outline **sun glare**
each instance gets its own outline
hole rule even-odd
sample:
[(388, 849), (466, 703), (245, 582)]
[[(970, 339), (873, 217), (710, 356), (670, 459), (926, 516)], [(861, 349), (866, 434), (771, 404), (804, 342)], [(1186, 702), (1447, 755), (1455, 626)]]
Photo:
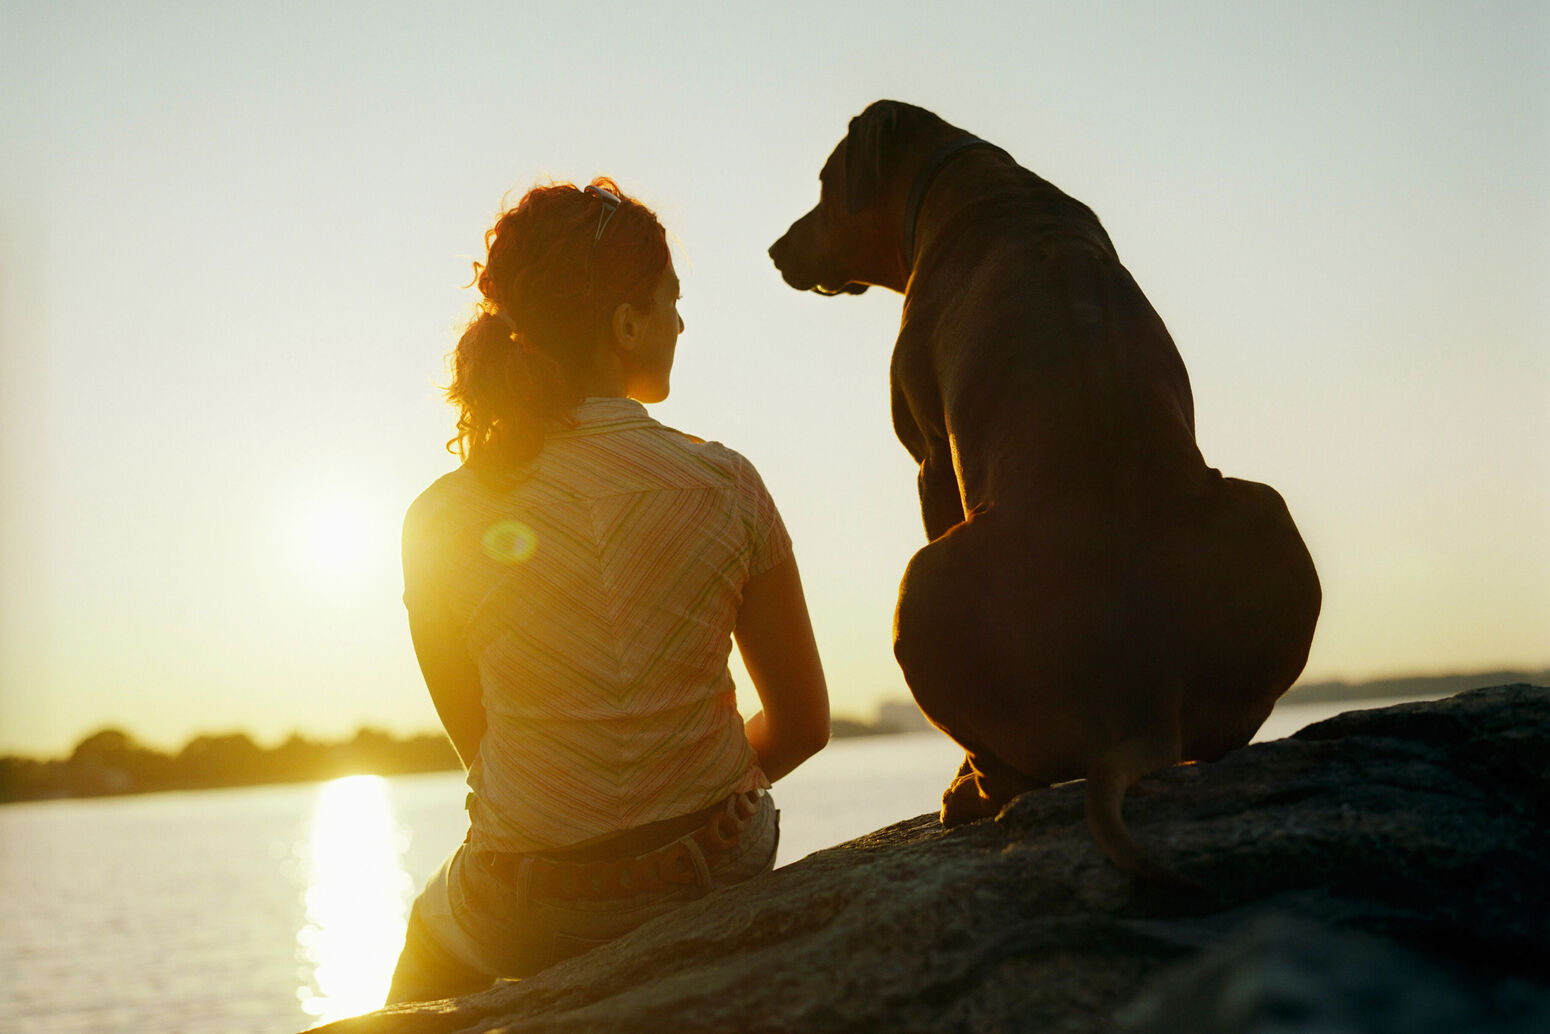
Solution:
[(309, 839), (302, 847), (310, 876), (305, 896), (306, 922), (296, 937), (303, 982), (297, 992), (302, 1010), (321, 1024), (382, 1007), (405, 932), (413, 882), (400, 863), (406, 842), (388, 798), (386, 781), (376, 776), (352, 776), (331, 781), (320, 787)]
[(371, 509), (362, 504), (348, 499), (332, 499), (316, 503), (304, 513), (298, 524), (298, 539), (312, 569), (336, 575), (351, 573), (360, 569), (369, 557), (378, 530)]

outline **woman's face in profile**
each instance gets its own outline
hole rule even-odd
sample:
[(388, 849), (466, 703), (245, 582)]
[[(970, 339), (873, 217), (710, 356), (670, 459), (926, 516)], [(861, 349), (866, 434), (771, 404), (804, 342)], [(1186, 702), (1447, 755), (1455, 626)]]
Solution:
[(680, 287), (678, 277), (670, 259), (654, 289), (651, 313), (645, 319), (640, 344), (632, 350), (626, 362), (626, 395), (645, 404), (659, 402), (668, 397), (677, 339), (685, 327), (677, 309)]

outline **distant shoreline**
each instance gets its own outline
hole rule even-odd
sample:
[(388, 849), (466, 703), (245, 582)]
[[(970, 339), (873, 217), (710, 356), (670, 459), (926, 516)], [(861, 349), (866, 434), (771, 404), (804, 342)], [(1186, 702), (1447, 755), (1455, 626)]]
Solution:
[[(165, 754), (140, 744), (129, 734), (117, 729), (102, 729), (84, 738), (66, 759), (41, 760), (15, 756), (0, 757), (0, 804), (39, 800), (127, 795), (174, 790), (208, 789), (318, 781), (358, 774), (394, 775), (462, 769), (457, 757), (443, 733), (428, 733), (402, 739), (375, 730), (361, 729), (351, 741), (315, 742), (296, 734), (275, 748), (260, 748), (244, 733), (198, 736), (175, 754)], [(1281, 700), (1288, 704), (1313, 704), (1366, 699), (1447, 697), (1473, 688), (1520, 683), (1550, 685), (1550, 668), (1536, 671), (1501, 670), (1469, 674), (1393, 677), (1354, 683), (1336, 680), (1295, 685)], [(835, 740), (927, 731), (930, 727), (913, 703), (895, 701), (882, 704), (876, 721), (837, 715), (831, 722)]]
[(1295, 684), (1282, 699), (1282, 703), (1320, 703), (1362, 699), (1377, 699), (1393, 697), (1446, 697), (1475, 688), (1522, 683), (1550, 686), (1550, 668), (1536, 671), (1504, 670), (1465, 674), (1390, 677), (1351, 684), (1340, 680)]
[[(395, 775), (462, 770), (461, 763), (444, 733), (426, 733), (406, 738), (363, 727), (350, 741), (313, 741), (296, 734), (274, 748), (259, 747), (246, 733), (197, 736), (176, 753), (168, 754), (146, 746), (121, 729), (106, 728), (86, 736), (66, 758), (40, 759), (16, 756), (0, 756), (0, 805), (27, 801), (118, 796), (148, 793), (323, 781), (350, 775)], [(914, 721), (889, 720), (887, 708), (875, 723), (844, 717), (833, 718), (832, 737), (840, 739), (923, 731), (930, 727), (911, 703)]]

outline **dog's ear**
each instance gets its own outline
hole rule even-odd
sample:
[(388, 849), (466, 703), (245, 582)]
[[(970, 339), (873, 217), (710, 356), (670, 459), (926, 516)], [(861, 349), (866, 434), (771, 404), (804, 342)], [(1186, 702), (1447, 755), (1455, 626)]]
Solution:
[(854, 214), (868, 207), (881, 195), (886, 173), (892, 170), (898, 159), (898, 126), (900, 105), (891, 101), (877, 101), (850, 121), (843, 148), (846, 191), (845, 198), (847, 212)]
[(942, 121), (932, 113), (914, 105), (891, 100), (880, 100), (873, 103), (851, 121), (843, 144), (846, 190), (846, 209), (851, 214), (858, 213), (880, 198), (890, 180), (897, 174), (912, 141)]

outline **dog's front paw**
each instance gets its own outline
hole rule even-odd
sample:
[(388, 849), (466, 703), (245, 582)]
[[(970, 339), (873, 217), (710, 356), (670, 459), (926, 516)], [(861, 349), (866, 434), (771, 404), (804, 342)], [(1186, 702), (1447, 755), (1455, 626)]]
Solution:
[(995, 815), (999, 808), (981, 792), (977, 775), (971, 771), (957, 775), (943, 794), (940, 820), (943, 826), (949, 828)]

